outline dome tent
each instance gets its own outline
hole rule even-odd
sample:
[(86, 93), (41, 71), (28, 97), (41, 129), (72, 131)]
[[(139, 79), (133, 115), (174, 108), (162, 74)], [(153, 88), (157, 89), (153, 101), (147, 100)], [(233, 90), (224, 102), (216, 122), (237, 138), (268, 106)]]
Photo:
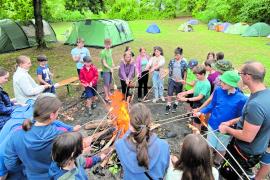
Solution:
[(260, 23), (256, 23), (246, 29), (246, 30), (242, 35), (242, 36), (247, 37), (265, 37), (269, 35), (270, 33), (270, 26), (268, 24), (259, 22)]
[(160, 29), (157, 25), (157, 24), (154, 23), (152, 24), (147, 28), (146, 32), (156, 34), (156, 33), (160, 33), (161, 32)]
[(224, 33), (233, 34), (240, 34), (240, 35), (244, 33), (245, 31), (249, 26), (248, 24), (244, 23), (238, 23), (234, 24), (228, 27)]
[(128, 24), (126, 21), (118, 19), (89, 19), (87, 20), (79, 21), (74, 23), (71, 31), (65, 43), (66, 44), (71, 45), (75, 45), (78, 37), (83, 38), (85, 42), (85, 46), (94, 47), (104, 48), (104, 39), (109, 38), (112, 40), (112, 47), (123, 44), (129, 42), (133, 40), (133, 36)]

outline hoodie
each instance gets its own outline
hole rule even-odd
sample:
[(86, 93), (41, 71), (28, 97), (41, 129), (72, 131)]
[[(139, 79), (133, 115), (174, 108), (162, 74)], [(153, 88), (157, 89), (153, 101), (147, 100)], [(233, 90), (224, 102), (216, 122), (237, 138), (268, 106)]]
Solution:
[(19, 130), (15, 132), (11, 135), (10, 139), (7, 143), (4, 154), (4, 162), (6, 167), (8, 171), (15, 172), (22, 162), (23, 166), (24, 164), (25, 169), (25, 173), (28, 180), (35, 179), (42, 180), (49, 179), (48, 172), (49, 167), (51, 163), (51, 157), (52, 143), (54, 138), (60, 134), (64, 132), (58, 128), (51, 124), (46, 126), (33, 126), (29, 131)]
[(50, 179), (56, 180), (61, 178), (63, 180), (88, 180), (87, 174), (86, 173), (84, 169), (86, 168), (90, 168), (96, 164), (101, 161), (101, 158), (97, 156), (96, 156), (85, 158), (83, 156), (79, 156), (76, 160), (76, 168), (73, 169), (69, 171), (67, 170), (65, 170), (59, 167), (56, 162), (52, 161), (51, 165), (50, 166), (49, 173)]
[(136, 148), (133, 144), (129, 142), (127, 138), (130, 133), (130, 131), (128, 131), (124, 137), (116, 142), (116, 146), (115, 144), (117, 154), (120, 160), (124, 172), (123, 179), (126, 180), (149, 180), (149, 178), (145, 175), (144, 171), (148, 173), (152, 179), (163, 179), (164, 176), (169, 165), (170, 157), (169, 145), (165, 141), (160, 139), (154, 134), (150, 137), (148, 149), (149, 163), (149, 170), (147, 170), (143, 167), (138, 165), (137, 157)]

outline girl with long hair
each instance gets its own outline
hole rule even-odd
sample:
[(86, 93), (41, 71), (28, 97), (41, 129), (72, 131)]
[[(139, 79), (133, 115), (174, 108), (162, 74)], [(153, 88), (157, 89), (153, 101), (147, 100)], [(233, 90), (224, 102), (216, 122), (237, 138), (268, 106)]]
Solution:
[(124, 172), (123, 177), (124, 180), (134, 180), (141, 179), (139, 180), (158, 179), (163, 179), (169, 164), (169, 145), (165, 141), (158, 138), (155, 134), (150, 131), (151, 117), (151, 113), (149, 109), (143, 103), (139, 103), (132, 106), (130, 112), (130, 129), (124, 136), (124, 137), (116, 142), (116, 151), (121, 163)]
[(212, 165), (211, 155), (211, 151), (207, 143), (200, 134), (188, 134), (184, 139), (181, 151), (178, 157), (172, 155), (171, 160), (166, 176), (166, 180), (178, 180), (176, 179), (183, 180), (218, 180), (219, 174), (217, 170)]

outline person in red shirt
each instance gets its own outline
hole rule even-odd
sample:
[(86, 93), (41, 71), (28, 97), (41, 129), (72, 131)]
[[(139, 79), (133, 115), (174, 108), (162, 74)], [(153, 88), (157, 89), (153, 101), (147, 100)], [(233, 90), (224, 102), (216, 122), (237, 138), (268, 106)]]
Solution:
[(98, 79), (98, 71), (94, 64), (92, 64), (92, 61), (90, 56), (86, 56), (83, 58), (84, 64), (84, 65), (80, 72), (80, 80), (81, 84), (85, 87), (86, 99), (87, 97), (86, 104), (86, 109), (89, 116), (93, 115), (92, 114), (92, 109), (96, 108), (96, 104), (94, 102), (96, 98), (96, 91)]

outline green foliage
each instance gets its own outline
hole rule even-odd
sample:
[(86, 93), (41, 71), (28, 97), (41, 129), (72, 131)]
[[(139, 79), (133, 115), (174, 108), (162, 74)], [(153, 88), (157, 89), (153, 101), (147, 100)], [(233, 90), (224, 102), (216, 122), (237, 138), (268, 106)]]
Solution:
[(117, 0), (113, 5), (109, 11), (108, 14), (110, 18), (118, 18), (128, 20), (133, 20), (138, 18), (139, 16), (139, 4), (137, 0)]
[(232, 22), (232, 23), (241, 21), (246, 22), (252, 23), (261, 21), (262, 22), (270, 22), (270, 0), (207, 0), (197, 0), (199, 1), (191, 0), (187, 0), (190, 2), (187, 6), (187, 9), (192, 12), (195, 17), (201, 20), (206, 22), (213, 18), (217, 18), (226, 21)]
[(243, 21), (255, 23), (256, 22), (263, 22), (270, 23), (270, 0), (247, 0), (244, 6), (241, 8), (239, 16), (239, 19), (243, 20)]
[(105, 10), (104, 1), (102, 0), (65, 0), (65, 8), (68, 10), (74, 11), (75, 10), (79, 11), (82, 14), (84, 14), (85, 11), (89, 11), (89, 9), (92, 13), (97, 14), (100, 12)]

